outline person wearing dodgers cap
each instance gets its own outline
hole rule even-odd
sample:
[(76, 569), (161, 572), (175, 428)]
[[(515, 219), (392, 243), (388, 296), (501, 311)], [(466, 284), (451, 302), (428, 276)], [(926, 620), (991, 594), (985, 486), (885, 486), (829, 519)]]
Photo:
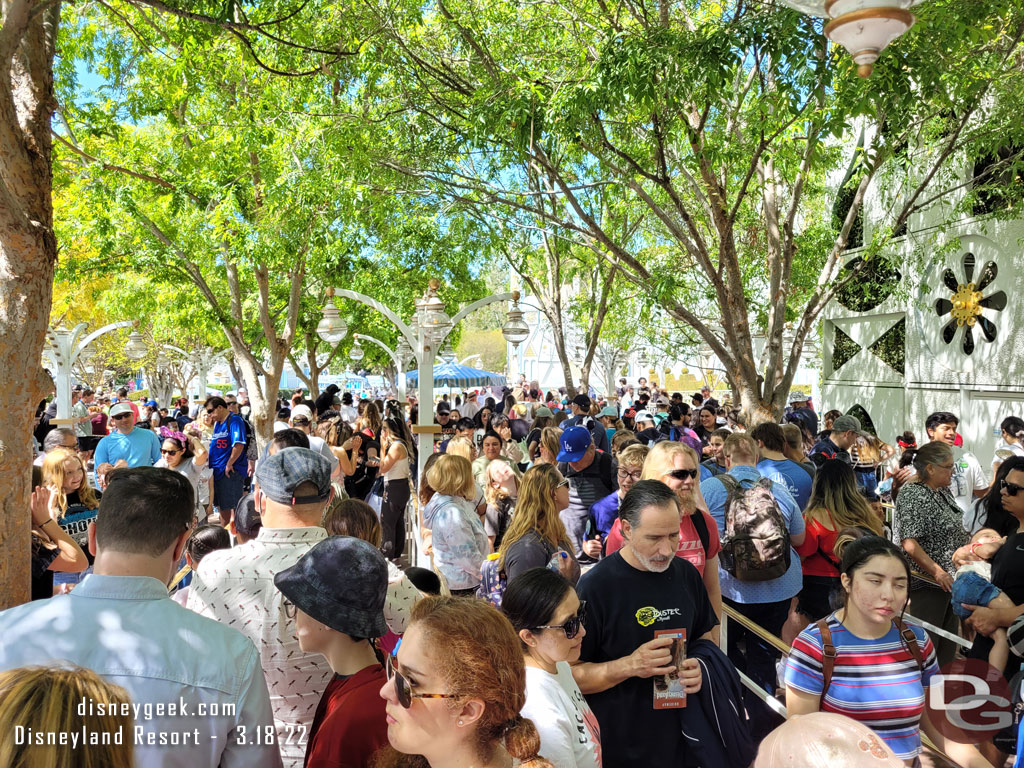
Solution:
[(561, 463), (559, 467), (569, 486), (569, 506), (559, 513), (565, 526), (577, 559), (596, 557), (600, 554), (601, 544), (598, 539), (587, 539), (587, 528), (590, 518), (590, 508), (598, 501), (617, 489), (612, 459), (607, 453), (596, 451), (590, 430), (583, 426), (571, 426), (564, 430), (560, 438), (560, 451), (555, 459)]
[(383, 636), (388, 630), (383, 613), (388, 583), (388, 568), (382, 554), (368, 542), (350, 536), (334, 536), (319, 542), (292, 566), (275, 574), (274, 584), (285, 597), (285, 610), (294, 615), (296, 636), (303, 652), (324, 655), (335, 675), (321, 697), (308, 737), (305, 760), (306, 766), (369, 765), (375, 752), (388, 743), (385, 702), (378, 694), (387, 679), (371, 640)]

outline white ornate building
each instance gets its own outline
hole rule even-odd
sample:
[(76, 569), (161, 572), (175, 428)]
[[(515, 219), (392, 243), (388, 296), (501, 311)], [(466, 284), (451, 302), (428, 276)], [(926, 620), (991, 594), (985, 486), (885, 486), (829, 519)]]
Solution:
[[(878, 268), (875, 289), (870, 297), (859, 291), (840, 298), (826, 309), (822, 332), (823, 364), (823, 404), (846, 411), (859, 405), (881, 438), (891, 443), (905, 428), (914, 432), (920, 443), (926, 439), (924, 421), (929, 413), (944, 409), (961, 417), (960, 431), (966, 448), (976, 453), (983, 467), (989, 468), (999, 436), (998, 423), (1008, 415), (1024, 415), (1024, 304), (1019, 300), (1024, 286), (1024, 221), (1002, 221), (989, 216), (967, 217), (943, 226), (947, 213), (934, 207), (910, 218), (907, 234), (895, 241), (886, 253), (897, 274)], [(870, 198), (865, 205), (864, 242), (870, 242), (872, 214), (880, 203)], [(860, 258), (860, 251), (849, 251), (847, 263)]]

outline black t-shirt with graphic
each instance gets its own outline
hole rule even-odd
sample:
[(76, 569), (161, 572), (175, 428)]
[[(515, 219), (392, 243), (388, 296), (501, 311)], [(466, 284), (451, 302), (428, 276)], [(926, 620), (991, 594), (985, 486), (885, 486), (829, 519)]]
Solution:
[[(586, 634), (582, 642), (581, 661), (601, 663), (627, 656), (655, 637), (655, 630), (685, 629), (688, 643), (701, 637), (718, 623), (698, 570), (683, 558), (674, 558), (668, 569), (661, 573), (642, 571), (630, 566), (617, 551), (603, 560), (581, 578), (577, 589), (580, 599), (587, 601)], [(604, 766), (686, 766), (687, 746), (682, 731), (679, 710), (653, 708), (653, 679), (633, 677), (601, 693), (586, 695), (587, 700), (600, 723)]]
[[(67, 509), (64, 516), (58, 520), (60, 526), (86, 553), (89, 564), (92, 565), (94, 558), (89, 552), (88, 541), (88, 525), (96, 519), (98, 511), (98, 505), (86, 505), (80, 500), (78, 490), (67, 494)], [(97, 490), (93, 492), (97, 500), (101, 499), (102, 493)]]

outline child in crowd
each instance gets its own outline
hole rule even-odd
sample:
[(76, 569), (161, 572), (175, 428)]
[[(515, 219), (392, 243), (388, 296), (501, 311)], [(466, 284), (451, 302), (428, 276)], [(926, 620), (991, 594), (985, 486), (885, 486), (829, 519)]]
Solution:
[[(954, 613), (962, 619), (970, 618), (973, 609), (964, 606), (1002, 608), (1014, 608), (1015, 604), (1006, 594), (992, 584), (992, 564), (984, 560), (974, 560), (966, 563), (956, 571), (952, 588), (952, 605)], [(1007, 629), (1000, 627), (990, 636), (993, 642), (988, 661), (996, 669), (1005, 669), (1008, 660), (1009, 648)], [(972, 552), (978, 545), (1002, 541), (1002, 537), (993, 529), (983, 529), (974, 535), (971, 540)]]

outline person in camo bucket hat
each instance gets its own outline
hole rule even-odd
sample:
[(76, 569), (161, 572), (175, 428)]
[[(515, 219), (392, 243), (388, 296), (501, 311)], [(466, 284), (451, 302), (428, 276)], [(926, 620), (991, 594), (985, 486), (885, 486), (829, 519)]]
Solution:
[(369, 765), (373, 754), (387, 743), (386, 702), (378, 695), (387, 678), (371, 641), (388, 632), (383, 612), (388, 581), (388, 570), (383, 555), (368, 542), (350, 536), (336, 536), (320, 541), (292, 566), (276, 574), (273, 581), (286, 599), (285, 610), (295, 618), (296, 635), (302, 651), (323, 654), (336, 674), (328, 685), (317, 708), (308, 739), (305, 764), (309, 766), (344, 765)]

